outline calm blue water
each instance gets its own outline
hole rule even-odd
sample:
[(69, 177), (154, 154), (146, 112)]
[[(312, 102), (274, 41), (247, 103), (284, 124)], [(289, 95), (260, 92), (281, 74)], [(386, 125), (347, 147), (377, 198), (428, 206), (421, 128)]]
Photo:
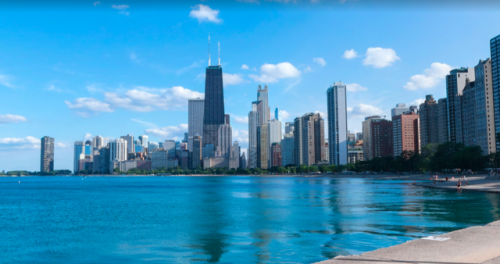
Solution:
[(90, 177), (83, 179), (79, 177), (24, 177), (20, 178), (0, 178), (0, 263), (190, 263), (197, 262), (242, 263), (309, 263), (334, 257), (338, 255), (357, 254), (397, 244), (425, 236), (442, 233), (474, 225), (481, 225), (500, 219), (500, 196), (480, 193), (460, 193), (415, 187), (403, 181), (385, 181), (368, 179), (282, 178), (243, 177)]

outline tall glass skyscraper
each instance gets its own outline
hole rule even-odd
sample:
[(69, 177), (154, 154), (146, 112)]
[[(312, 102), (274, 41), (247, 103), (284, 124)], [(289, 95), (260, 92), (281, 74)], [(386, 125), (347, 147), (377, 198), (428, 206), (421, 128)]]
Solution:
[[(500, 34), (490, 40), (491, 58), (491, 74), (493, 78), (493, 89), (494, 105), (495, 127), (495, 133), (500, 132)], [(497, 141), (497, 150), (500, 150), (500, 145)]]
[(54, 138), (53, 138), (46, 136), (42, 138), (41, 139), (41, 155), (40, 172), (50, 172), (54, 170)]
[(327, 91), (328, 124), (329, 154), (329, 164), (342, 165), (347, 164), (348, 160), (347, 128), (347, 114), (346, 91), (346, 86), (340, 82), (335, 82)]
[(205, 92), (204, 110), (202, 147), (209, 144), (217, 147), (218, 141), (218, 128), (225, 123), (224, 99), (223, 88), (223, 79), (222, 68), (219, 64), (218, 66), (208, 66), (206, 69)]

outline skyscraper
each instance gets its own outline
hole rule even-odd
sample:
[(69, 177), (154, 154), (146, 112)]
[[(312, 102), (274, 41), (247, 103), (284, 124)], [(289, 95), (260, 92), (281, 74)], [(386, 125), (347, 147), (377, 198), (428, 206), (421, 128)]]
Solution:
[(258, 87), (257, 100), (262, 102), (262, 105), (260, 109), (257, 110), (261, 112), (260, 118), (261, 124), (266, 124), (269, 120), (270, 122), (270, 111), (268, 97), (268, 87), (266, 84), (263, 90), (260, 84)]
[(438, 143), (441, 144), (445, 143), (449, 141), (448, 126), (448, 109), (447, 98), (443, 98), (438, 100)]
[(372, 158), (378, 157), (393, 156), (393, 128), (392, 121), (387, 120), (383, 119), (371, 119), (370, 125), (371, 127), (371, 145), (373, 156)]
[(126, 135), (128, 136), (121, 136), (121, 139), (125, 140), (127, 143), (127, 153), (135, 153), (134, 141), (134, 137), (132, 135), (128, 134)]
[[(475, 114), (474, 118), (476, 123), (475, 130), (477, 143), (483, 150), (485, 154), (495, 153), (497, 149), (496, 146), (495, 127), (494, 108), (494, 95), (492, 91), (493, 76), (491, 71), (492, 67), (492, 59), (487, 59), (485, 60), (480, 60), (477, 66), (475, 66), (475, 109)], [(494, 76), (498, 78), (498, 74)]]
[[(439, 143), (438, 118), (438, 103), (434, 99), (432, 95), (426, 95), (426, 99), (424, 103), (420, 104), (419, 110), (420, 116), (420, 129), (421, 145), (423, 146), (432, 143)], [(393, 143), (396, 145), (396, 142)]]
[(103, 147), (104, 147), (104, 138), (102, 136), (98, 135), (99, 136), (94, 137), (92, 143), (92, 147), (95, 149), (93, 150), (98, 150)]
[[(494, 98), (494, 106), (495, 128), (495, 133), (500, 133), (500, 34), (490, 40), (491, 62), (491, 70), (492, 82), (492, 86), (491, 86), (487, 87), (487, 92), (492, 92), (491, 94)], [(500, 143), (497, 141), (497, 149), (500, 149)], [(489, 115), (493, 114), (491, 110)], [(491, 87), (493, 89), (488, 90)]]
[(218, 143), (216, 149), (216, 150), (219, 156), (225, 157), (229, 157), (232, 140), (232, 129), (230, 125), (226, 124), (219, 126), (218, 133)]
[(257, 110), (258, 106), (258, 102), (253, 102), (252, 105), (252, 111), (250, 111), (248, 116), (249, 124), (248, 122), (249, 127), (248, 130), (249, 134), (248, 161), (248, 168), (256, 168), (257, 166), (257, 131), (258, 127), (260, 124), (259, 117), (259, 113)]
[(218, 132), (219, 126), (225, 124), (224, 98), (223, 89), (223, 77), (222, 68), (219, 64), (218, 66), (209, 66), (206, 68), (205, 91), (204, 116), (203, 121), (203, 133), (202, 137), (203, 143), (203, 147), (209, 144), (217, 147), (218, 141)]
[[(271, 153), (268, 155), (271, 155), (272, 151), (272, 144), (275, 143), (281, 144), (282, 136), (282, 122), (276, 119), (274, 119), (268, 122), (268, 134), (269, 140), (268, 138), (269, 152), (267, 153)], [(269, 156), (269, 166), (271, 167), (272, 158), (273, 157)], [(281, 154), (281, 150), (280, 148), (280, 152)]]
[(270, 162), (270, 167), (278, 167), (282, 166), (282, 159), (281, 146), (280, 144), (275, 142), (276, 143), (272, 143), (271, 148), (271, 152), (270, 150), (271, 155)]
[(309, 166), (320, 162), (325, 160), (325, 152), (324, 121), (320, 114), (308, 113), (302, 117), (302, 130), (301, 134), (302, 140), (302, 163)]
[(461, 68), (450, 71), (450, 74), (446, 76), (447, 107), (448, 129), (449, 141), (457, 143), (462, 143), (463, 141), (462, 129), (463, 129), (461, 112), (461, 99), (456, 97), (462, 96), (464, 87), (465, 89), (466, 80), (468, 77), (469, 81), (474, 81), (475, 77), (474, 70), (473, 68)]
[[(392, 130), (393, 138), (392, 142), (393, 146), (393, 157), (400, 156), (403, 151), (412, 151), (415, 153), (420, 153), (420, 124), (419, 115), (411, 111), (392, 117)], [(384, 133), (389, 133), (388, 130)]]
[(74, 170), (73, 170), (75, 174), (79, 171), (79, 165), (80, 155), (84, 153), (84, 142), (82, 141), (76, 141), (74, 144)]
[(267, 169), (268, 167), (269, 155), (269, 146), (268, 139), (269, 141), (268, 132), (268, 125), (266, 124), (262, 124), (262, 125), (258, 127), (257, 134), (257, 143), (258, 141), (257, 150), (257, 166), (261, 169)]
[(293, 132), (291, 133), (286, 133), (283, 138), (281, 146), (282, 146), (281, 151), (282, 151), (281, 155), (282, 159), (282, 166), (284, 167), (288, 165), (294, 165), (294, 152), (295, 154), (294, 147), (294, 134)]
[(40, 168), (40, 172), (50, 172), (54, 170), (54, 138), (53, 138), (46, 136), (42, 138), (41, 139), (41, 157)]
[(281, 121), (282, 121), (281, 113), (280, 112), (279, 108), (276, 108), (275, 111), (275, 119)]
[(347, 164), (348, 160), (347, 126), (347, 114), (346, 91), (346, 86), (340, 82), (336, 82), (331, 86), (327, 90), (328, 125), (329, 151), (329, 164), (342, 165)]
[(302, 128), (302, 118), (298, 117), (294, 119), (294, 162), (295, 166), (299, 166), (303, 164), (303, 155)]
[[(118, 139), (117, 139), (113, 142), (109, 142), (110, 154), (110, 161), (111, 165), (114, 161), (126, 161), (128, 156), (128, 141), (122, 138)], [(110, 172), (114, 171), (110, 168)]]
[(193, 142), (192, 149), (193, 149), (192, 154), (192, 163), (191, 168), (193, 169), (197, 169), (197, 168), (202, 166), (201, 162), (202, 160), (202, 138), (196, 132), (193, 138)]
[(196, 133), (201, 137), (203, 136), (203, 129), (204, 107), (204, 99), (197, 98), (195, 99), (189, 99), (188, 102), (188, 150), (193, 152), (192, 148), (193, 138)]
[(374, 157), (373, 153), (372, 140), (372, 134), (371, 125), (372, 121), (379, 120), (382, 118), (379, 116), (370, 116), (365, 118), (365, 119), (362, 123), (363, 144), (363, 149), (364, 161), (369, 160), (373, 158)]
[(391, 109), (391, 113), (392, 117), (403, 114), (405, 112), (410, 111), (410, 108), (405, 106), (407, 105), (403, 103), (398, 103), (395, 108), (393, 108)]

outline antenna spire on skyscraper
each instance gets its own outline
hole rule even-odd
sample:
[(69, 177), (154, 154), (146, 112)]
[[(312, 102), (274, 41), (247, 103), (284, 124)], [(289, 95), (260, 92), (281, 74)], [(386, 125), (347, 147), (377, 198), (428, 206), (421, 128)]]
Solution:
[(208, 59), (208, 65), (209, 67), (211, 63), (210, 54), (210, 34), (208, 37), (208, 56), (209, 54)]

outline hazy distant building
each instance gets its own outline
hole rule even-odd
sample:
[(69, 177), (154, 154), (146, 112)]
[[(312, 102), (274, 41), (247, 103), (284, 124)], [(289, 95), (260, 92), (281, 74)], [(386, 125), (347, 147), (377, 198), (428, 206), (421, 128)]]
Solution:
[(373, 121), (382, 120), (380, 116), (368, 116), (370, 117), (366, 117), (362, 124), (363, 144), (363, 148), (364, 160), (369, 160), (373, 158), (374, 156), (373, 152), (372, 139), (372, 135), (371, 124)]
[(268, 126), (267, 124), (263, 124), (257, 128), (257, 166), (261, 169), (268, 169), (269, 151), (269, 144), (268, 139), (269, 141), (268, 132)]
[[(438, 103), (434, 99), (432, 95), (426, 95), (426, 99), (424, 103), (420, 104), (420, 109), (419, 113), (420, 117), (420, 129), (421, 145), (423, 146), (432, 143), (439, 143), (439, 134), (438, 111)], [(396, 142), (394, 142), (394, 143), (396, 147)]]
[(123, 161), (127, 160), (128, 156), (128, 144), (127, 140), (120, 138), (121, 139), (117, 139), (113, 142), (109, 142), (110, 154), (110, 161)]
[(152, 170), (162, 169), (166, 169), (169, 167), (168, 164), (168, 152), (169, 151), (160, 149), (156, 151), (151, 154), (151, 166)]
[(103, 147), (104, 147), (104, 139), (103, 137), (98, 135), (99, 136), (94, 137), (92, 141), (92, 147), (95, 149), (93, 150), (98, 150)]
[[(495, 122), (495, 129), (494, 131), (492, 127), (492, 131), (500, 132), (500, 34), (490, 40), (491, 62), (491, 71), (490, 73), (492, 77), (492, 82), (491, 86), (486, 87), (486, 92), (494, 98), (494, 112), (490, 107), (490, 113), (489, 111), (490, 116), (494, 114)], [(500, 144), (498, 141), (496, 148), (500, 150)]]
[(391, 109), (391, 113), (392, 117), (403, 114), (405, 112), (411, 111), (410, 110), (410, 108), (405, 105), (407, 104), (402, 103), (398, 103), (395, 108), (393, 108)]
[(236, 169), (240, 168), (240, 147), (237, 141), (236, 141), (232, 144), (234, 145), (230, 147), (230, 151), (228, 156), (229, 158), (229, 169)]
[(278, 167), (282, 166), (282, 159), (281, 146), (280, 144), (275, 142), (276, 143), (272, 143), (271, 148), (271, 167)]
[(393, 157), (400, 156), (403, 151), (412, 151), (415, 153), (420, 153), (420, 124), (419, 115), (414, 112), (408, 112), (403, 114), (392, 117), (393, 151)]
[(275, 117), (273, 117), (277, 120), (282, 121), (281, 113), (278, 107), (275, 109)]
[(371, 119), (370, 125), (371, 127), (371, 145), (373, 156), (372, 158), (378, 157), (393, 156), (393, 131), (392, 122), (384, 119)]
[(470, 81), (474, 81), (475, 77), (474, 70), (473, 68), (461, 68), (450, 71), (450, 74), (446, 76), (446, 82), (447, 102), (448, 110), (447, 108), (448, 120), (448, 135), (451, 142), (459, 143), (463, 143), (463, 131), (461, 102), (460, 98), (463, 94), (463, 90), (465, 87), (467, 77)]
[(353, 146), (356, 142), (356, 135), (355, 133), (351, 133), (348, 129), (347, 134), (347, 144), (349, 148)]
[(356, 135), (356, 141), (361, 140), (363, 140), (363, 133), (361, 132), (357, 132)]
[(209, 144), (215, 146), (218, 144), (218, 132), (219, 126), (225, 124), (224, 96), (223, 87), (223, 74), (221, 65), (209, 66), (206, 68), (205, 81), (205, 95), (203, 125), (203, 131), (202, 138), (203, 142), (202, 146), (204, 147)]
[(42, 138), (41, 139), (41, 157), (40, 168), (40, 172), (52, 172), (54, 169), (54, 138), (53, 138), (46, 136)]
[(294, 144), (295, 144), (294, 140), (294, 136), (293, 132), (291, 133), (287, 133), (285, 134), (281, 144), (282, 148), (282, 154), (281, 152), (282, 160), (282, 166), (284, 167), (288, 165), (294, 165)]
[(193, 138), (196, 133), (201, 137), (203, 136), (203, 129), (204, 107), (204, 99), (197, 98), (195, 99), (189, 99), (188, 102), (188, 150), (193, 152), (192, 148)]
[[(329, 164), (342, 165), (347, 164), (348, 155), (347, 150), (348, 150), (347, 133), (347, 113), (346, 90), (346, 86), (340, 82), (336, 82), (331, 86), (327, 90), (328, 125), (329, 151)], [(353, 136), (353, 142), (354, 140), (354, 134)]]
[(84, 153), (84, 142), (82, 141), (76, 141), (74, 144), (74, 165), (73, 172), (76, 174), (79, 170), (79, 165), (80, 155)]
[(286, 122), (285, 125), (285, 134), (293, 133), (294, 131), (294, 123), (292, 122)]
[(127, 143), (127, 153), (135, 153), (134, 142), (134, 137), (132, 135), (128, 134), (126, 135), (128, 136), (121, 136), (121, 139), (125, 140)]
[(110, 166), (111, 162), (110, 149), (109, 147), (101, 147), (103, 148), (99, 149), (99, 160), (100, 158), (99, 165), (99, 172), (102, 174), (109, 174), (110, 172)]
[(244, 151), (240, 156), (240, 168), (243, 169), (247, 169), (247, 161), (246, 156)]
[(137, 138), (140, 140), (141, 144), (144, 148), (149, 148), (149, 137), (146, 135), (141, 135)]
[(148, 142), (148, 153), (152, 153), (153, 152), (157, 149), (159, 148), (159, 144), (156, 142)]

